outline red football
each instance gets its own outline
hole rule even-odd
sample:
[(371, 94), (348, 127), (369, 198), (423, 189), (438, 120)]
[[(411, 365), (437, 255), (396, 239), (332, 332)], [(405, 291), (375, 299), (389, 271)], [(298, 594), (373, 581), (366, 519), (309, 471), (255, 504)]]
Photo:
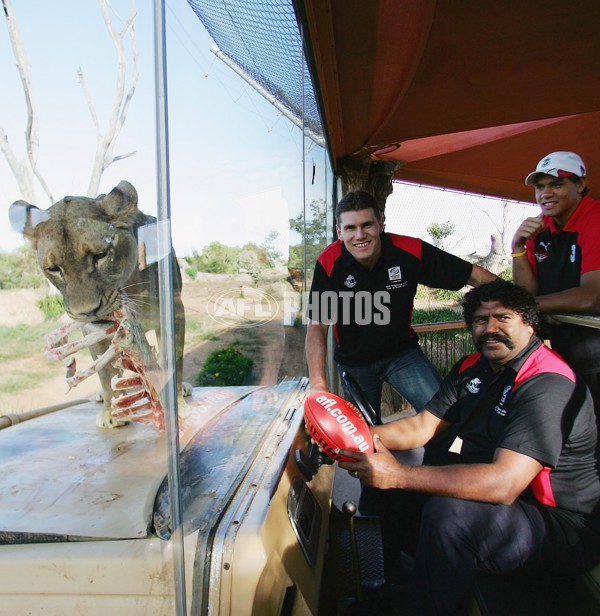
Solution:
[(351, 459), (333, 452), (337, 448), (367, 453), (373, 453), (374, 449), (372, 436), (367, 423), (360, 412), (354, 405), (340, 397), (325, 391), (316, 391), (311, 393), (305, 398), (304, 408), (305, 424), (312, 438), (327, 455), (336, 460), (344, 460), (351, 461)]

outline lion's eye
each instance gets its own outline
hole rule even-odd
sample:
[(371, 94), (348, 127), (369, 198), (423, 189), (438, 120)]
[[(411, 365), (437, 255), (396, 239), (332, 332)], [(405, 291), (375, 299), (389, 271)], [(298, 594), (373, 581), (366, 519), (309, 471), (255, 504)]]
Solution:
[(95, 254), (93, 257), (95, 263), (98, 263), (104, 260), (108, 257), (109, 253), (109, 251), (107, 250), (100, 253)]
[(63, 278), (63, 272), (61, 268), (57, 265), (50, 265), (52, 266), (45, 267), (44, 270), (45, 275), (51, 279), (57, 280)]

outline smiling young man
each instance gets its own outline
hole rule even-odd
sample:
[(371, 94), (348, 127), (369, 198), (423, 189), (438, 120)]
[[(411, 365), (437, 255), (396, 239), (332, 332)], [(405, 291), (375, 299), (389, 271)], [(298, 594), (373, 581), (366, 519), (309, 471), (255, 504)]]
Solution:
[[(340, 453), (355, 460), (338, 464), (368, 485), (384, 491), (388, 501), (381, 511), (386, 578), (389, 583), (403, 583), (400, 550), (415, 554), (415, 565), (410, 580), (415, 614), (448, 616), (466, 614), (468, 598), (478, 572), (505, 573), (536, 564), (543, 558), (582, 552), (600, 498), (595, 421), (590, 393), (561, 357), (544, 345), (536, 334), (541, 318), (534, 299), (525, 289), (501, 279), (469, 291), (463, 302), (464, 319), (480, 352), (460, 360), (446, 377), (439, 390), (420, 414), (373, 428), (376, 453), (369, 455), (346, 451)], [(403, 464), (389, 450), (410, 450), (425, 446), (424, 464), (418, 466)]]
[[(520, 225), (512, 240), (513, 280), (534, 294), (542, 312), (548, 315), (565, 313), (600, 314), (600, 201), (592, 199), (588, 194), (586, 170), (583, 160), (576, 153), (560, 151), (549, 154), (540, 161), (535, 170), (526, 176), (525, 183), (534, 187), (536, 201), (542, 210), (540, 216), (528, 218)], [(600, 422), (600, 329), (558, 322), (549, 319), (544, 328), (543, 335), (577, 372), (581, 373), (592, 393), (597, 414)]]
[(335, 357), (339, 371), (348, 371), (363, 389), (371, 405), (379, 414), (382, 385), (386, 381), (419, 411), (437, 390), (440, 380), (438, 373), (419, 348), (417, 336), (411, 326), (413, 303), (418, 284), (439, 288), (457, 290), (468, 284), (476, 285), (496, 278), (486, 270), (436, 248), (416, 238), (384, 232), (383, 217), (373, 196), (363, 191), (347, 193), (340, 201), (335, 212), (338, 240), (327, 247), (317, 260), (307, 310), (308, 324), (306, 342), (306, 354), (311, 387), (326, 390), (326, 340), (328, 328), (333, 325), (336, 344)]

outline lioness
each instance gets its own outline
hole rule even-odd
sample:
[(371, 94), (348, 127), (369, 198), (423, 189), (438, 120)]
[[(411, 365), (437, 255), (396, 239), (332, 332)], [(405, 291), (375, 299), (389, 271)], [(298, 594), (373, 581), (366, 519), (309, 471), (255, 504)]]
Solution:
[[(22, 233), (36, 251), (38, 262), (49, 281), (62, 293), (67, 314), (76, 321), (88, 323), (101, 322), (126, 303), (133, 304), (137, 315), (146, 331), (154, 329), (160, 342), (160, 318), (158, 294), (158, 263), (146, 264), (143, 243), (138, 243), (139, 228), (156, 222), (155, 218), (141, 212), (137, 207), (138, 197), (134, 185), (122, 180), (108, 195), (102, 194), (95, 198), (67, 196), (44, 211), (24, 201), (14, 202), (9, 209), (12, 228)], [(181, 276), (177, 261), (173, 253), (174, 302), (175, 312), (177, 387), (180, 401), (183, 394), (182, 376), (185, 323), (184, 309), (181, 297)], [(98, 371), (103, 391), (104, 408), (97, 417), (99, 427), (112, 428), (122, 423), (112, 417), (110, 410), (113, 394), (111, 380), (117, 371), (111, 364)], [(96, 358), (108, 348), (110, 341), (103, 341), (90, 346), (91, 355)]]

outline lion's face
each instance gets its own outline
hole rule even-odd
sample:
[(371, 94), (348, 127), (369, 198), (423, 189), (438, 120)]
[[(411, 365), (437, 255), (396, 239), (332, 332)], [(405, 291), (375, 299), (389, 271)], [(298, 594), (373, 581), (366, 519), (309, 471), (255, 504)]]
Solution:
[(122, 182), (108, 195), (102, 195), (95, 199), (83, 197), (66, 197), (44, 211), (21, 201), (11, 205), (11, 219), (16, 227), (21, 220), (21, 230), (36, 251), (38, 261), (46, 277), (62, 293), (68, 314), (75, 320), (88, 321), (102, 319), (119, 307), (121, 300), (121, 291), (137, 269), (138, 255), (137, 228), (149, 219), (137, 209), (137, 195), (133, 186), (126, 182)]

